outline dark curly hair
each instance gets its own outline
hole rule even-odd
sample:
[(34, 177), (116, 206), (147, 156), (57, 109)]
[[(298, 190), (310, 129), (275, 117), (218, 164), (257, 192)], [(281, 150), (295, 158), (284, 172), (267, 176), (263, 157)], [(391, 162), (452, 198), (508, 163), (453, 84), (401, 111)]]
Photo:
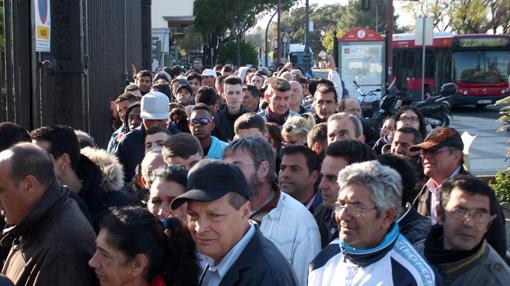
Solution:
[(147, 256), (149, 264), (144, 274), (146, 283), (150, 283), (156, 275), (162, 274), (167, 286), (190, 285), (198, 285), (199, 266), (197, 260), (195, 245), (188, 229), (176, 218), (171, 218), (161, 221), (156, 218), (145, 208), (138, 206), (127, 206), (119, 208), (111, 208), (109, 213), (105, 216), (100, 224), (100, 229), (109, 231), (109, 243), (124, 254), (128, 259), (132, 259), (139, 254), (143, 254)]

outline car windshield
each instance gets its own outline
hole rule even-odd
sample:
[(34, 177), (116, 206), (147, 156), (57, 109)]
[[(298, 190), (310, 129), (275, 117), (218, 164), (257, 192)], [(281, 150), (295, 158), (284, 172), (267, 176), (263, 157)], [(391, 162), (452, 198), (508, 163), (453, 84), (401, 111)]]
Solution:
[(455, 81), (461, 82), (482, 83), (493, 83), (506, 82), (510, 73), (510, 52), (506, 51), (470, 51), (468, 52), (455, 52), (453, 55), (453, 67), (454, 69)]

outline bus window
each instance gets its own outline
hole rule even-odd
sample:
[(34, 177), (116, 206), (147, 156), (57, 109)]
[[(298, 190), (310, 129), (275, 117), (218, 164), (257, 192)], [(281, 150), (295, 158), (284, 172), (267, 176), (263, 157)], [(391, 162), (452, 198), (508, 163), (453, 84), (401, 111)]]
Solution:
[(453, 55), (453, 60), (454, 80), (462, 82), (483, 83), (492, 83), (505, 82), (508, 80), (510, 60), (510, 52), (504, 51), (467, 51), (465, 52), (455, 52)]

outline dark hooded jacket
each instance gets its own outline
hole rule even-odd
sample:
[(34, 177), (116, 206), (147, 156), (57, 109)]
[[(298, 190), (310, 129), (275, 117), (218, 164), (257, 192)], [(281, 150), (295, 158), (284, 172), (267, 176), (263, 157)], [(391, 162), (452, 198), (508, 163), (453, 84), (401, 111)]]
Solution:
[[(146, 134), (145, 126), (142, 124), (138, 127), (126, 134), (118, 145), (115, 151), (115, 155), (118, 157), (119, 161), (123, 166), (125, 175), (124, 180), (126, 183), (130, 182), (135, 174), (135, 169), (137, 165), (141, 163), (144, 157), (145, 149), (144, 143)], [(171, 134), (175, 134), (179, 132), (173, 123), (169, 123), (168, 128)]]
[(21, 222), (4, 230), (1, 242), (2, 247), (11, 248), (1, 272), (17, 285), (27, 285), (44, 286), (49, 285), (62, 286), (67, 285), (82, 286), (95, 285), (97, 281), (93, 271), (88, 265), (88, 261), (92, 256), (95, 250), (95, 235), (94, 231), (74, 200), (70, 199), (68, 189), (55, 180), (47, 189), (40, 200)]
[(101, 219), (107, 212), (110, 207), (117, 206), (123, 206), (132, 204), (133, 200), (125, 193), (117, 191), (107, 191), (102, 184), (103, 177), (100, 168), (85, 155), (81, 155), (77, 170), (76, 171), (79, 178), (82, 182), (82, 187), (78, 194), (85, 203), (89, 211), (94, 229), (98, 232), (99, 228), (99, 223)]
[(235, 134), (234, 131), (234, 126), (235, 120), (248, 111), (242, 105), (239, 112), (235, 114), (229, 113), (227, 106), (225, 109), (218, 112), (216, 114), (214, 117), (215, 128), (212, 134), (222, 141), (227, 142), (232, 140)]

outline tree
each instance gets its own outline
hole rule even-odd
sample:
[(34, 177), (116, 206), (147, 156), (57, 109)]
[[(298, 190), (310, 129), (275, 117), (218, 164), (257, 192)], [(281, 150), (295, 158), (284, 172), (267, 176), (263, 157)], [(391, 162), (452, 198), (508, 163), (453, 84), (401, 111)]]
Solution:
[[(240, 45), (241, 65), (251, 64), (253, 66), (258, 66), (258, 55), (256, 47), (249, 43), (241, 39)], [(225, 64), (229, 63), (231, 64), (236, 62), (237, 54), (237, 43), (234, 41), (230, 41), (222, 46), (218, 51), (218, 55), (217, 62), (220, 64)]]
[(458, 0), (453, 3), (453, 10), (451, 15), (452, 21), (452, 30), (460, 34), (477, 33), (483, 33), (487, 32), (488, 23), (488, 19), (487, 10), (485, 5), (484, 0)]
[(451, 15), (453, 7), (453, 2), (449, 0), (426, 0), (418, 2), (412, 2), (403, 7), (408, 11), (412, 13), (414, 20), (420, 16), (425, 15), (433, 19), (433, 29), (437, 31), (447, 31), (451, 30), (452, 22), (452, 18), (448, 15)]
[[(256, 16), (261, 13), (275, 8), (277, 4), (275, 0), (195, 0), (194, 5), (194, 12), (195, 20), (193, 26), (194, 30), (204, 37), (204, 41), (208, 46), (206, 50), (209, 51), (211, 47), (215, 51), (222, 45), (234, 39), (236, 35), (236, 27), (238, 33), (243, 34), (255, 24)], [(283, 0), (284, 8), (289, 7), (299, 0)], [(236, 26), (236, 1), (239, 6), (239, 27)]]
[(510, 0), (459, 0), (455, 1), (447, 0), (425, 0), (418, 2), (414, 2), (407, 4), (405, 8), (413, 13), (414, 18), (424, 15), (433, 18), (434, 30), (439, 31), (450, 31), (461, 34), (464, 33), (487, 33), (490, 29), (494, 33), (500, 32), (509, 33), (510, 29)]

